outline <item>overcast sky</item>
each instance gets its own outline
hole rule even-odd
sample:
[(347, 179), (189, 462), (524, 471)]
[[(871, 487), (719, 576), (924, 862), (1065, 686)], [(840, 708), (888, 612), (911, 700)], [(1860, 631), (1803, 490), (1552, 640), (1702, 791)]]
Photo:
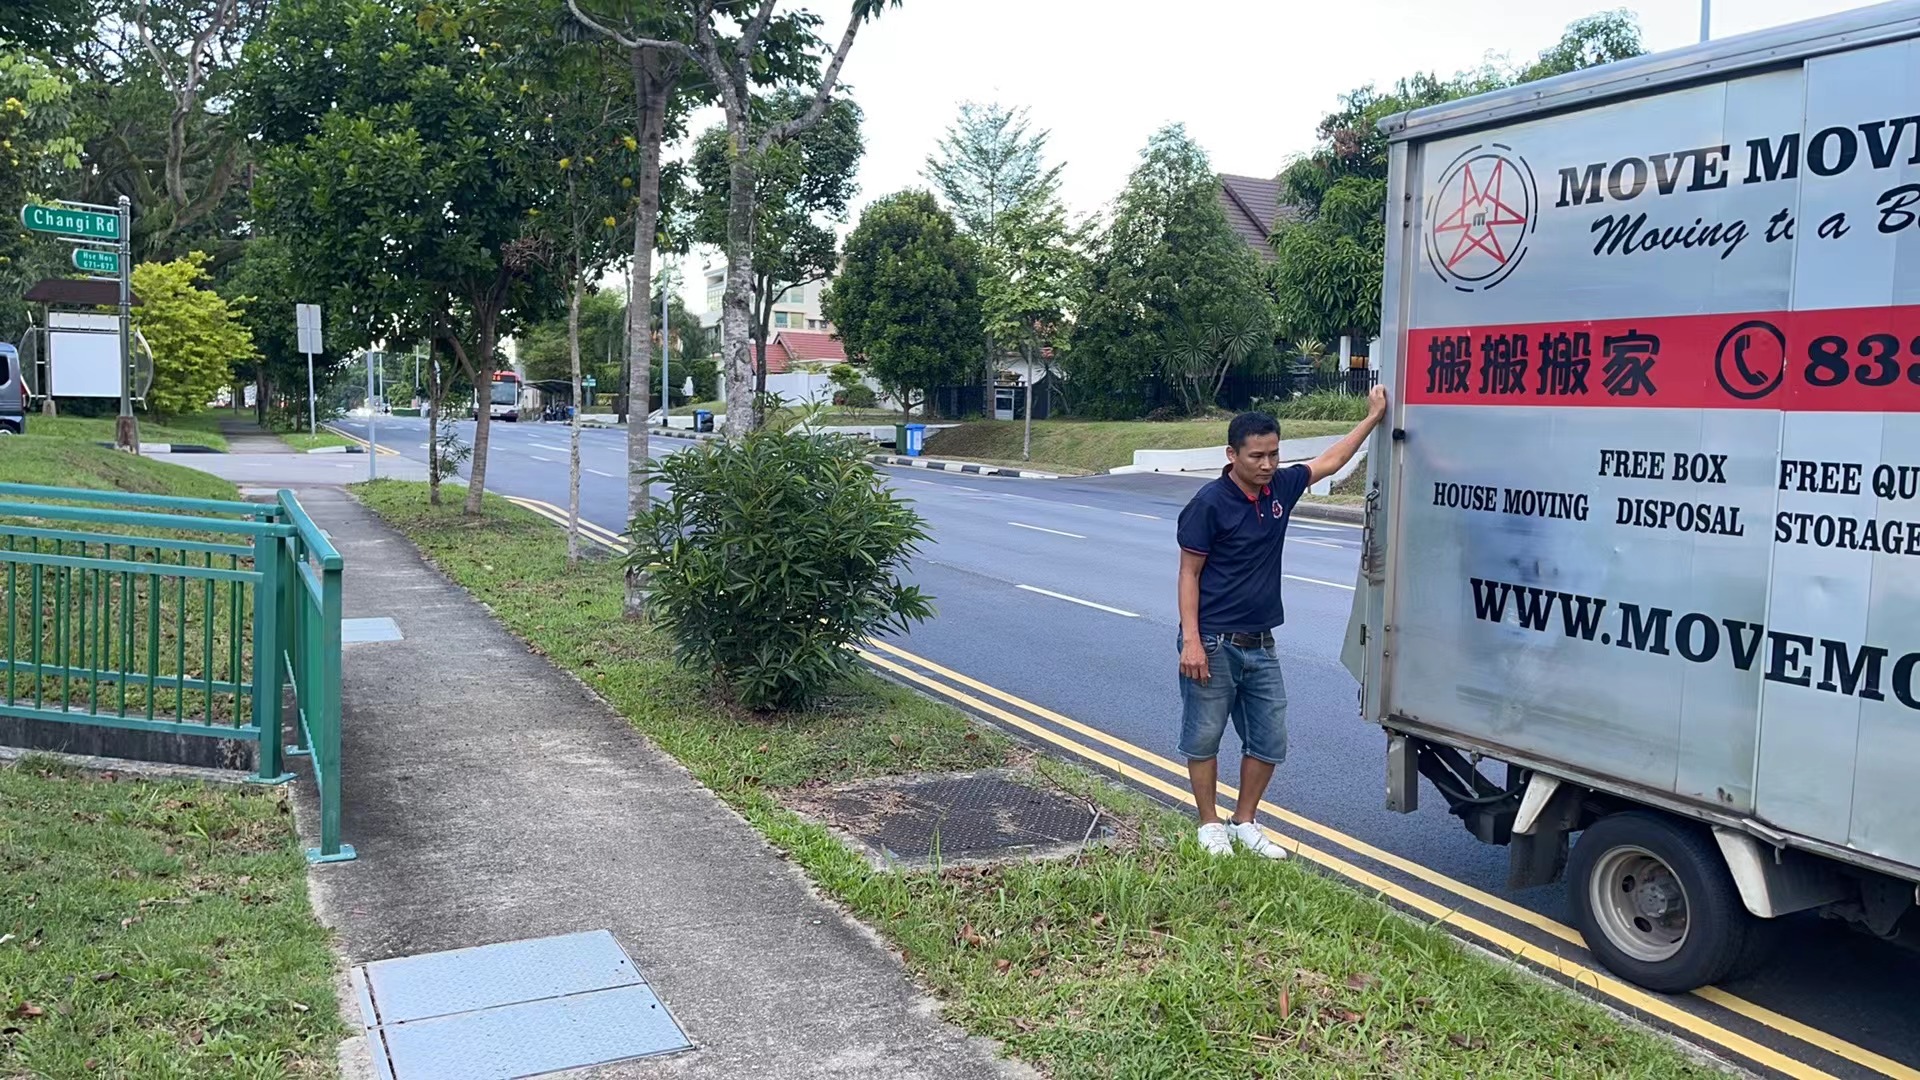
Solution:
[[(1149, 135), (1167, 122), (1181, 122), (1211, 156), (1216, 172), (1274, 176), (1291, 157), (1312, 148), (1316, 125), (1341, 93), (1369, 82), (1384, 85), (1418, 70), (1454, 74), (1493, 54), (1528, 59), (1558, 39), (1567, 22), (1608, 7), (1624, 6), (1637, 15), (1648, 49), (1659, 52), (1698, 40), (1699, 0), (1366, 0), (1192, 0), (1172, 4), (1145, 0), (908, 0), (862, 31), (843, 73), (865, 115), (866, 148), (855, 207), (903, 188), (923, 185), (922, 165), (962, 100), (1028, 107), (1035, 128), (1050, 130), (1049, 157), (1064, 164), (1063, 196), (1074, 214), (1094, 213), (1107, 206), (1124, 183)], [(1720, 38), (1860, 6), (1851, 0), (1713, 0), (1713, 36)], [(813, 11), (831, 14), (823, 34), (837, 39), (845, 0), (808, 0)], [(705, 308), (704, 290), (685, 288), (692, 311)], [(716, 114), (696, 118), (695, 131), (720, 120)], [(695, 271), (706, 260), (698, 253), (686, 262)]]

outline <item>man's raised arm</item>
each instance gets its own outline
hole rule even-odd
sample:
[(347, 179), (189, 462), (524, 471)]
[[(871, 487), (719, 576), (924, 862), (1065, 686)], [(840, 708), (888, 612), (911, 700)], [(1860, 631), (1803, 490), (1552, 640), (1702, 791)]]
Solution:
[(1370, 392), (1368, 401), (1369, 407), (1368, 415), (1344, 437), (1309, 463), (1310, 483), (1317, 483), (1336, 473), (1347, 464), (1386, 414), (1388, 406), (1387, 392), (1384, 387), (1376, 386)]

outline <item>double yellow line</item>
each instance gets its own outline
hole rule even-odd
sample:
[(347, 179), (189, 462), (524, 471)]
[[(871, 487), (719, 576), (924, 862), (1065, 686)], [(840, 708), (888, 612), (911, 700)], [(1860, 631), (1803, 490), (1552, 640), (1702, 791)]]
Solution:
[[(326, 428), (331, 432), (345, 438), (366, 449), (370, 445), (367, 440), (333, 425), (329, 424)], [(376, 448), (379, 455), (398, 456), (398, 451), (386, 445), (378, 445)]]
[[(1295, 854), (1494, 949), (1538, 967), (1695, 1038), (1796, 1080), (1837, 1080), (1831, 1074), (1629, 984), (1579, 960), (1561, 956), (1448, 903), (1396, 883), (1337, 854), (1262, 825), (1269, 835)], [(874, 641), (855, 652), (870, 665), (1187, 806), (1194, 806), (1184, 766), (1113, 735), (989, 685), (886, 642)], [(1289, 810), (1263, 803), (1261, 809), (1278, 822), (1420, 881), (1467, 904), (1523, 924), (1584, 951), (1582, 936), (1569, 926)], [(1717, 988), (1695, 990), (1694, 996), (1789, 1038), (1897, 1080), (1920, 1080), (1918, 1070)], [(626, 555), (631, 546), (614, 531), (581, 519), (582, 535), (615, 552)], [(564, 528), (568, 517), (563, 509), (543, 501), (509, 496), (507, 500)], [(1218, 790), (1228, 799), (1238, 798), (1236, 788), (1222, 783)]]

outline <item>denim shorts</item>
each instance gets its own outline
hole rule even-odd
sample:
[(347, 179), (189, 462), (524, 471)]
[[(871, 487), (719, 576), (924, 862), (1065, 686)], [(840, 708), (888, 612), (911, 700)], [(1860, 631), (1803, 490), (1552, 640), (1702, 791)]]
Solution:
[(1286, 721), (1287, 698), (1277, 654), (1268, 647), (1243, 648), (1218, 635), (1202, 635), (1211, 677), (1204, 685), (1181, 675), (1179, 681), (1183, 709), (1179, 752), (1191, 761), (1215, 758), (1226, 726), (1230, 719), (1246, 756), (1275, 765), (1284, 761), (1288, 749)]

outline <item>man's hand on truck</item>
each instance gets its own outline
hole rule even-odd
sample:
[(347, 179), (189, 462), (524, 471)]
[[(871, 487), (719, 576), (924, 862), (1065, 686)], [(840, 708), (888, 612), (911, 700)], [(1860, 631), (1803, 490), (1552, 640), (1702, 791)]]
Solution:
[(1344, 468), (1386, 414), (1389, 402), (1386, 388), (1376, 385), (1370, 392), (1368, 400), (1369, 414), (1338, 442), (1309, 463), (1310, 483), (1319, 483)]

